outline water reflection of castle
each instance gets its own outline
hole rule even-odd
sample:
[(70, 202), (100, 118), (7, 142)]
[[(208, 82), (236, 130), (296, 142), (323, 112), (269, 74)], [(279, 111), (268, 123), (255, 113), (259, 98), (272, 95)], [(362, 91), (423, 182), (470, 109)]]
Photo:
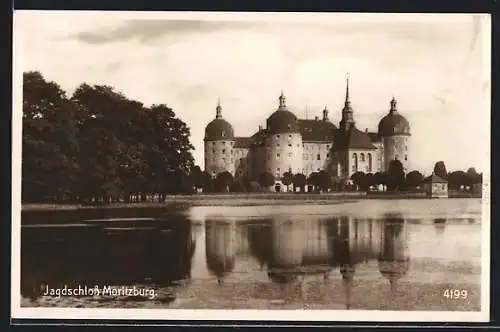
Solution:
[[(206, 253), (207, 267), (220, 283), (233, 272), (236, 261), (240, 255), (249, 254), (255, 257), (262, 267), (266, 269), (269, 279), (275, 283), (284, 284), (303, 281), (311, 276), (321, 277), (326, 281), (339, 270), (345, 290), (348, 309), (350, 305), (350, 298), (357, 267), (360, 263), (377, 260), (380, 275), (387, 280), (392, 294), (396, 289), (397, 281), (407, 273), (409, 264), (406, 225), (403, 219), (397, 216), (386, 216), (383, 220), (369, 219), (355, 219), (348, 217), (331, 218), (319, 220), (299, 220), (281, 217), (273, 219), (262, 220), (247, 226), (238, 224), (234, 221), (206, 220)], [(236, 240), (242, 238), (241, 232), (246, 232), (247, 242)], [(248, 243), (242, 249), (241, 244)]]

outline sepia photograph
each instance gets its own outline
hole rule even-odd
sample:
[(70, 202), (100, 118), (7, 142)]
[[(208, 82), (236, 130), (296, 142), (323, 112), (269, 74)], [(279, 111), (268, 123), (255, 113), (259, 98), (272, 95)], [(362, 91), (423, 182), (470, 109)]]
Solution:
[(489, 14), (163, 12), (46, 11), (14, 11), (12, 195), (12, 317), (51, 319), (128, 319), (270, 321), (484, 322), (489, 320), (490, 286), (490, 181), (491, 23)]

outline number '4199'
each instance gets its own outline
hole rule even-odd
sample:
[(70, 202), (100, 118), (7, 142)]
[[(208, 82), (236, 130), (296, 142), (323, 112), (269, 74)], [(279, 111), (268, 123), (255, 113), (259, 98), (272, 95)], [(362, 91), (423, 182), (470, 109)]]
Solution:
[(468, 295), (468, 294), (467, 290), (463, 289), (445, 289), (443, 295), (445, 298), (450, 299), (466, 299)]

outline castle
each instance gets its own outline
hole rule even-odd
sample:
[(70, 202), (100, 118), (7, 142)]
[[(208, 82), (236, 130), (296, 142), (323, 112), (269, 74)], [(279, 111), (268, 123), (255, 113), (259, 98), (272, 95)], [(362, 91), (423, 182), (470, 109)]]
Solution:
[(206, 126), (204, 139), (205, 171), (213, 176), (228, 170), (236, 179), (244, 176), (256, 181), (263, 172), (268, 172), (274, 175), (276, 183), (275, 188), (283, 188), (281, 180), (285, 172), (300, 173), (306, 176), (323, 170), (343, 181), (348, 181), (355, 172), (374, 173), (388, 170), (389, 164), (392, 160), (399, 160), (407, 173), (410, 157), (408, 147), (411, 136), (409, 122), (398, 112), (396, 98), (391, 99), (389, 112), (379, 122), (377, 132), (362, 131), (357, 128), (349, 94), (349, 79), (347, 79), (345, 100), (338, 128), (330, 121), (328, 109), (324, 107), (322, 119), (300, 119), (287, 108), (285, 96), (281, 92), (278, 109), (267, 118), (265, 129), (260, 125), (257, 132), (249, 137), (235, 137), (232, 125), (222, 118), (222, 108), (219, 102), (216, 108), (216, 117)]

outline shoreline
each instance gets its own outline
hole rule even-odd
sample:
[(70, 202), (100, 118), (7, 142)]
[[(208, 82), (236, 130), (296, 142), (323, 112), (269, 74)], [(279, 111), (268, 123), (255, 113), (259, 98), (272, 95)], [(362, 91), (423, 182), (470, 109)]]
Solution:
[[(325, 193), (321, 194), (317, 193), (313, 194), (282, 193), (278, 194), (274, 193), (230, 194), (206, 194), (184, 195), (175, 195), (167, 196), (164, 202), (117, 203), (90, 206), (78, 204), (69, 204), (29, 203), (21, 205), (21, 212), (36, 211), (68, 211), (122, 209), (170, 209), (175, 210), (198, 206), (251, 206), (274, 205), (289, 205), (304, 204), (323, 205), (348, 203), (366, 199), (381, 200), (422, 199), (432, 200), (445, 198), (432, 198), (421, 194), (411, 193), (378, 193), (355, 192), (351, 193)], [(452, 199), (459, 198), (482, 198), (479, 196), (466, 195), (466, 196), (447, 197)]]

